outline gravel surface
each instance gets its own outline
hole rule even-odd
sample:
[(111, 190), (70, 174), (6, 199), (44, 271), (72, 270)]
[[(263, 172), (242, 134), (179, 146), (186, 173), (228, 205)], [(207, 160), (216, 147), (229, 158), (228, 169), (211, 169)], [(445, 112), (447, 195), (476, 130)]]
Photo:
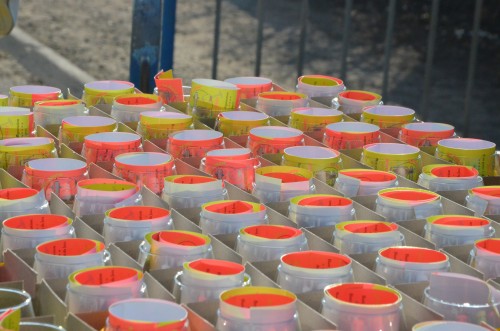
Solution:
[[(34, 38), (52, 48), (97, 79), (128, 79), (132, 7), (132, 0), (74, 0), (70, 1), (50, 0), (22, 0), (17, 24)], [(196, 77), (211, 77), (215, 1), (178, 0), (174, 63), (176, 76), (183, 77), (186, 84)], [(297, 69), (297, 47), (299, 39), (300, 0), (275, 0), (266, 2), (261, 76), (266, 76), (288, 89), (294, 89)], [(352, 36), (349, 49), (347, 86), (353, 89), (364, 89), (381, 92), (382, 82), (383, 43), (386, 23), (384, 13), (370, 1), (362, 8), (355, 7), (353, 11)], [(423, 13), (416, 13), (424, 18), (412, 23), (411, 29), (399, 29), (407, 22), (397, 18), (393, 51), (391, 61), (389, 103), (404, 105), (420, 111), (428, 20)], [(254, 74), (257, 25), (255, 0), (223, 0), (222, 5), (222, 18), (218, 78), (224, 78)], [(462, 129), (465, 87), (467, 72), (468, 49), (453, 41), (448, 45), (438, 44), (433, 80), (433, 88), (430, 103), (430, 119), (456, 125), (458, 130)], [(311, 12), (309, 20), (304, 73), (339, 75), (343, 19), (343, 1), (338, 0), (311, 1)], [(471, 113), (471, 136), (493, 140), (500, 144), (500, 122), (498, 98), (500, 87), (496, 73), (489, 65), (479, 66), (477, 71)], [(0, 93), (6, 93), (9, 86), (20, 84), (43, 84), (43, 77), (32, 77), (29, 68), (22, 67), (4, 50), (0, 55)], [(478, 63), (491, 63), (488, 52), (481, 52)], [(451, 56), (443, 53), (448, 46), (462, 50)], [(377, 16), (371, 12), (381, 12)]]

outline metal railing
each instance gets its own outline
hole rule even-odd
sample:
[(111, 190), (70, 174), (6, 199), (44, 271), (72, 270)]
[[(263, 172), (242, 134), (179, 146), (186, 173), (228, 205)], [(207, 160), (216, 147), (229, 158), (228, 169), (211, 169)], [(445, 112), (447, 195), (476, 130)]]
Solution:
[[(428, 36), (423, 83), (423, 89), (419, 111), (423, 121), (429, 119), (429, 103), (432, 90), (432, 77), (434, 65), (434, 59), (439, 21), (440, 0), (428, 0), (431, 1), (429, 32)], [(475, 0), (474, 17), (468, 65), (468, 70), (464, 101), (463, 136), (468, 136), (470, 127), (470, 107), (475, 75), (477, 60), (479, 33), (483, 0)], [(158, 69), (171, 67), (173, 55), (173, 34), (175, 22), (175, 15), (166, 11), (175, 9), (175, 0), (135, 0), (135, 9), (140, 3), (155, 2), (161, 3), (161, 11), (168, 20), (162, 20), (162, 35), (155, 38), (163, 40), (156, 43), (160, 46), (162, 56), (170, 55), (168, 64), (158, 60), (154, 64), (159, 63)], [(387, 0), (387, 17), (384, 44), (382, 90), (383, 101), (388, 101), (389, 97), (391, 60), (393, 39), (397, 4), (397, 0)], [(351, 32), (352, 15), (354, 0), (344, 0), (342, 45), (340, 59), (340, 78), (346, 81), (349, 74), (348, 61)], [(310, 0), (302, 0), (300, 6), (297, 6), (300, 11), (300, 30), (299, 43), (297, 49), (297, 76), (302, 76), (305, 58), (305, 48), (308, 32), (307, 28), (310, 9)], [(257, 28), (255, 41), (256, 47), (254, 74), (260, 77), (262, 58), (262, 53), (264, 41), (263, 34), (265, 20), (266, 0), (256, 0), (256, 12)], [(217, 79), (222, 15), (222, 0), (215, 0), (215, 22), (212, 58), (212, 78)], [(137, 62), (143, 62), (139, 67), (144, 70), (144, 59), (131, 62), (131, 79), (132, 77), (132, 64), (137, 71)], [(145, 74), (142, 70), (140, 75), (134, 74), (137, 86), (141, 86), (139, 78)], [(131, 53), (137, 52), (137, 47), (133, 44)], [(152, 72), (148, 70), (147, 74), (151, 76)], [(152, 90), (149, 85), (147, 90)]]

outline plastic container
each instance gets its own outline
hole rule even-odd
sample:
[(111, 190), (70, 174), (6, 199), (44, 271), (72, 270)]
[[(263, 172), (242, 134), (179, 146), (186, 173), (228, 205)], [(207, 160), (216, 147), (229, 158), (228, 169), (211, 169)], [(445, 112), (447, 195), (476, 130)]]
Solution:
[(441, 215), (435, 216), (427, 217), (426, 221), (424, 238), (434, 243), (438, 249), (443, 247), (450, 246), (466, 245), (473, 244), (476, 240), (493, 237), (495, 234), (495, 230), (492, 226), (491, 221), (483, 218), (461, 215)]
[(94, 178), (79, 181), (77, 184), (77, 193), (75, 197), (75, 201), (73, 207), (73, 212), (78, 216), (103, 214), (108, 210), (116, 207), (142, 205), (142, 197), (140, 187), (136, 184), (121, 180), (101, 178)]
[(63, 327), (51, 324), (44, 323), (30, 322), (20, 322), (19, 325), (19, 331), (66, 331)]
[(287, 331), (294, 331), (299, 329), (298, 325), (296, 304), (297, 300), (296, 296), (291, 292), (277, 288), (249, 286), (225, 291), (220, 295), (218, 315), (216, 329), (222, 331), (231, 331), (235, 330), (248, 331), (253, 331), (258, 324), (258, 331), (272, 331), (276, 330)]
[(490, 215), (500, 215), (500, 186), (482, 186), (470, 189), (468, 194), (466, 197), (466, 207), (473, 210), (475, 212), (475, 216)]
[(450, 330), (459, 331), (485, 331), (490, 329), (485, 328), (481, 326), (463, 322), (447, 321), (428, 321), (424, 322), (418, 323), (413, 326), (412, 331), (446, 331)]
[(37, 273), (39, 282), (43, 279), (55, 279), (66, 278), (72, 273), (81, 269), (102, 266), (111, 263), (111, 258), (109, 252), (105, 250), (104, 243), (94, 240), (82, 238), (72, 238), (68, 239), (60, 239), (51, 241), (47, 241), (41, 244), (36, 247), (36, 252), (34, 256), (34, 269)]
[(71, 100), (53, 100), (36, 102), (33, 109), (34, 120), (36, 124), (47, 128), (51, 126), (60, 126), (64, 118), (78, 116), (84, 116), (88, 115), (89, 111), (81, 100)]
[(9, 99), (8, 95), (0, 94), (0, 106), (3, 107), (7, 107), (8, 105), (8, 99)]
[(212, 150), (225, 148), (224, 140), (222, 133), (211, 130), (185, 130), (172, 133), (169, 137), (167, 147), (167, 152), (176, 158), (193, 157), (204, 157), (206, 153)]
[(267, 208), (262, 204), (238, 200), (224, 200), (222, 201), (218, 201), (206, 203), (201, 206), (200, 219), (199, 225), (201, 228), (203, 233), (212, 235), (223, 234), (238, 233), (241, 228), (252, 225), (268, 224)]
[(111, 118), (99, 116), (73, 116), (69, 117), (66, 117), (62, 120), (59, 132), (59, 140), (70, 147), (78, 153), (82, 150), (85, 137), (92, 134), (108, 132), (115, 132), (117, 129), (117, 122)]
[(421, 171), (421, 160), (420, 149), (413, 146), (395, 143), (377, 143), (363, 146), (363, 150), (360, 162), (376, 170), (386, 171), (390, 171), (408, 179), (416, 182)]
[(335, 229), (333, 234), (334, 240), (334, 244), (342, 254), (354, 254), (371, 253), (376, 252), (380, 249), (393, 246), (403, 246), (405, 242), (404, 236), (398, 229), (398, 225), (394, 223), (371, 220), (359, 220), (355, 221), (342, 222), (335, 225)]
[(112, 170), (113, 174), (126, 180), (137, 184), (146, 187), (156, 194), (160, 194), (163, 190), (165, 177), (171, 176), (176, 174), (175, 164), (172, 156), (166, 153), (148, 152), (134, 152), (121, 154), (115, 157), (114, 165)]
[(238, 263), (223, 260), (209, 259), (201, 259), (184, 263), (183, 270), (176, 274), (173, 294), (177, 298), (179, 302), (184, 304), (194, 302), (200, 302), (218, 299), (221, 293), (230, 289), (249, 285), (249, 277), (244, 273), (245, 267)]
[(190, 175), (179, 175), (175, 176), (170, 176), (165, 178), (165, 183), (162, 195), (162, 199), (167, 202), (170, 207), (175, 209), (198, 208), (205, 203), (215, 201), (224, 200), (228, 198), (228, 194), (223, 181), (210, 177)]
[(340, 79), (335, 77), (320, 75), (306, 75), (300, 76), (297, 80), (297, 84), (296, 88), (297, 92), (305, 94), (310, 98), (319, 97), (330, 97), (332, 98), (337, 97), (338, 94), (346, 89), (344, 82)]
[(397, 176), (393, 173), (384, 171), (365, 169), (344, 169), (339, 170), (338, 175), (335, 181), (334, 188), (335, 189), (343, 194), (347, 197), (373, 195), (382, 189), (398, 186), (398, 181)]
[(12, 288), (0, 288), (0, 297), (2, 299), (0, 303), (0, 316), (9, 311), (13, 311), (11, 317), (14, 322), (22, 317), (25, 318), (34, 317), (35, 315), (33, 308), (32, 299), (29, 293), (25, 292), (24, 290), (20, 290)]
[(44, 190), (46, 199), (50, 201), (52, 192), (64, 201), (72, 202), (77, 190), (76, 186), (78, 181), (88, 178), (87, 165), (85, 162), (79, 160), (67, 158), (49, 158), (45, 159), (41, 159), (28, 161), (25, 165), (23, 173), (22, 182), (28, 186), (39, 191)]
[(349, 221), (356, 218), (355, 211), (352, 200), (341, 196), (322, 194), (315, 194), (313, 195), (304, 195), (295, 197), (290, 200), (290, 204), (288, 210), (288, 218), (297, 224), (299, 228), (305, 228), (329, 226), (334, 225), (340, 222)]
[(146, 233), (173, 229), (173, 223), (170, 211), (166, 209), (152, 206), (127, 206), (110, 209), (106, 211), (104, 221), (103, 234), (106, 245), (116, 242), (138, 240), (143, 239)]
[(380, 190), (377, 194), (376, 206), (375, 211), (386, 218), (388, 221), (395, 222), (426, 218), (435, 215), (441, 215), (443, 212), (440, 195), (430, 191), (403, 187), (395, 187), (397, 188), (392, 188)]
[(189, 111), (191, 111), (194, 117), (201, 119), (215, 119), (220, 112), (231, 110), (235, 110), (239, 108), (239, 89), (236, 85), (226, 82), (210, 79), (195, 78), (191, 82), (191, 88), (189, 100)]
[(185, 308), (175, 303), (169, 301), (157, 299), (130, 299), (117, 302), (111, 305), (108, 310), (109, 314), (104, 331), (136, 330), (139, 331), (153, 330), (162, 331), (189, 331), (188, 313)]
[(473, 248), (470, 253), (469, 264), (483, 273), (485, 277), (485, 279), (496, 278), (500, 276), (500, 238), (489, 238), (477, 240), (474, 244)]
[(378, 126), (382, 129), (385, 129), (387, 133), (397, 137), (402, 125), (415, 121), (415, 111), (409, 108), (397, 106), (381, 105), (374, 106), (369, 106), (362, 109), (361, 121), (364, 122), (374, 124)]
[(380, 128), (373, 124), (357, 122), (340, 122), (327, 125), (325, 131), (323, 139), (323, 143), (331, 148), (338, 150), (345, 149), (352, 149), (361, 148), (368, 144), (376, 143), (380, 141)]
[(324, 297), (322, 303), (322, 315), (336, 324), (339, 329), (344, 330), (369, 331), (375, 330), (394, 331), (399, 331), (402, 317), (402, 296), (397, 290), (383, 285), (368, 283), (347, 283), (345, 284), (335, 284), (325, 287), (324, 292)]
[(251, 156), (251, 151), (247, 148), (230, 148), (228, 149), (218, 149), (207, 152), (205, 157), (201, 161), (200, 166), (200, 170), (218, 179), (227, 181), (245, 191), (251, 191), (255, 180), (255, 170), (260, 166), (260, 162), (258, 159)]
[(143, 281), (144, 276), (142, 272), (133, 268), (117, 266), (104, 266), (81, 269), (71, 274), (68, 278), (68, 282), (65, 301), (68, 307), (68, 311), (72, 313), (81, 313), (107, 310), (112, 304), (116, 302), (133, 298), (141, 298), (145, 296), (146, 291), (146, 287)]
[(265, 92), (272, 91), (273, 87), (272, 80), (267, 78), (261, 77), (235, 77), (224, 80), (224, 82), (230, 83), (236, 85), (239, 89), (239, 99), (247, 99), (256, 98), (260, 93)]
[(256, 109), (270, 116), (274, 117), (285, 116), (289, 116), (292, 110), (296, 108), (307, 107), (309, 102), (308, 100), (308, 96), (302, 93), (287, 92), (279, 91), (272, 92), (263, 92), (258, 94), (256, 105)]
[(0, 139), (4, 139), (20, 137), (30, 137), (34, 136), (36, 132), (34, 118), (33, 114), (29, 108), (15, 107), (0, 107)]
[(0, 140), (0, 167), (10, 172), (11, 172), (11, 168), (22, 167), (27, 161), (44, 158), (57, 158), (57, 149), (56, 151), (54, 140), (50, 138), (38, 137), (27, 137), (23, 138), (13, 138)]
[(286, 254), (281, 257), (281, 262), (278, 268), (278, 276), (277, 281), (281, 288), (296, 293), (303, 293), (318, 290), (322, 290), (325, 286), (336, 283), (342, 283), (351, 282), (353, 279), (352, 262), (350, 258), (344, 255), (328, 252), (310, 250), (312, 251), (294, 252)]
[(72, 238), (76, 236), (72, 225), (73, 220), (67, 217), (53, 214), (31, 214), (27, 215), (17, 216), (6, 219), (3, 223), (3, 227), (1, 231), (1, 236), (2, 252), (8, 249), (15, 250), (15, 249), (34, 248), (40, 244), (50, 240)]
[(88, 164), (100, 162), (114, 162), (117, 155), (133, 152), (142, 152), (142, 137), (136, 134), (121, 132), (105, 132), (103, 133), (92, 134), (85, 137), (83, 147), (81, 153), (85, 158)]
[(24, 215), (27, 214), (49, 214), (50, 210), (48, 202), (45, 198), (45, 194), (43, 191), (39, 191), (29, 188), (11, 188), (7, 189), (0, 189), (0, 222), (2, 222), (6, 219), (11, 217)]
[(269, 166), (256, 169), (255, 179), (255, 183), (252, 194), (258, 198), (263, 203), (287, 201), (296, 196), (315, 193), (315, 186), (313, 182), (313, 173), (308, 170), (296, 167), (280, 166)]
[(19, 107), (23, 107), (32, 108), (36, 102), (40, 101), (51, 100), (55, 100), (62, 99), (63, 95), (60, 89), (55, 87), (36, 85), (21, 85), (11, 87), (9, 91), (9, 106)]
[(443, 316), (445, 320), (465, 322), (476, 324), (485, 322), (494, 327), (500, 326), (500, 318), (497, 313), (500, 303), (498, 300), (499, 291), (480, 279), (462, 274), (448, 272), (444, 273), (432, 273), (430, 277), (429, 286), (424, 290), (423, 301), (424, 305)]
[[(172, 69), (166, 71), (160, 70), (154, 77), (156, 87), (154, 89), (153, 93), (160, 96), (164, 104), (169, 104), (175, 102), (184, 102), (184, 88), (183, 83), (181, 78), (174, 78)], [(189, 94), (189, 92), (186, 93)]]
[(247, 135), (251, 129), (258, 127), (263, 126), (269, 125), (269, 116), (263, 113), (251, 111), (231, 111), (227, 112), (223, 112), (218, 115), (215, 128), (219, 131), (223, 133), (224, 136), (236, 136)]
[(302, 131), (292, 128), (273, 126), (263, 126), (261, 127), (257, 127), (250, 130), (248, 139), (247, 146), (252, 152), (253, 156), (259, 156), (265, 154), (276, 154), (283, 153), (285, 148), (296, 146), (304, 146), (304, 135)]
[[(193, 123), (193, 119), (191, 115), (184, 114), (180, 113), (151, 111), (145, 111), (140, 113), (139, 117), (139, 121), (137, 125), (137, 131), (144, 139), (151, 140), (155, 142), (159, 140), (162, 141), (168, 139), (169, 135), (177, 131), (187, 130), (192, 129)], [(166, 147), (166, 142), (161, 145)]]
[(236, 245), (236, 252), (242, 256), (243, 260), (248, 262), (272, 260), (279, 259), (283, 254), (291, 252), (307, 250), (308, 248), (307, 240), (303, 232), (299, 229), (286, 226), (274, 225), (255, 225), (240, 229)]
[(326, 108), (316, 108), (307, 107), (303, 108), (298, 108), (292, 109), (289, 120), (288, 125), (293, 128), (298, 129), (305, 132), (314, 132), (318, 131), (323, 132), (328, 124), (336, 123), (343, 121), (343, 113), (337, 110)]
[(451, 138), (455, 136), (454, 126), (442, 123), (424, 122), (419, 122), (417, 123), (410, 123), (402, 125), (398, 138), (407, 144), (418, 147), (437, 146), (438, 141), (444, 139)]
[(161, 98), (163, 103), (166, 105), (170, 104), (174, 102), (185, 102), (189, 97), (191, 87), (182, 85), (182, 78), (175, 78), (172, 80), (180, 80), (180, 87), (176, 86), (175, 87), (176, 83), (174, 83), (174, 89), (169, 88), (165, 89), (159, 88), (158, 86), (153, 89), (153, 95), (157, 95)]
[(213, 258), (211, 239), (207, 236), (196, 232), (176, 230), (167, 230), (165, 231), (151, 232), (146, 235), (144, 240), (139, 247), (139, 254), (138, 261), (143, 267), (145, 271), (160, 269), (166, 269), (181, 266), (186, 262), (204, 258)]
[(496, 144), (492, 142), (484, 140), (468, 138), (453, 138), (449, 139), (443, 139), (438, 142), (435, 154), (435, 156), (449, 162), (459, 165), (471, 166), (477, 169), (480, 176), (494, 176), (495, 160)]
[(282, 165), (287, 166), (291, 166), (303, 168), (313, 172), (314, 176), (332, 187), (338, 172), (342, 167), (342, 159), (340, 156), (340, 152), (325, 147), (311, 146), (296, 146), (294, 147), (289, 147), (284, 149), (282, 159)]
[(468, 166), (454, 165), (432, 164), (434, 165), (428, 165), (423, 167), (417, 183), (422, 186), (434, 192), (441, 191), (468, 190), (483, 185), (483, 180), (476, 169)]
[(382, 104), (382, 96), (378, 94), (371, 92), (359, 90), (346, 90), (339, 93), (337, 98), (332, 99), (332, 108), (338, 109), (342, 111), (346, 114), (361, 114), (364, 107)]
[(118, 121), (126, 124), (131, 123), (137, 123), (140, 117), (140, 113), (147, 111), (160, 111), (164, 110), (162, 100), (158, 96), (151, 94), (144, 94), (141, 93), (137, 94), (127, 94), (116, 96), (113, 101), (110, 115)]
[(431, 273), (436, 272), (446, 272), (450, 270), (450, 263), (447, 255), (439, 251), (420, 247), (403, 246), (399, 247), (390, 247), (379, 250), (376, 262), (375, 272), (387, 280), (387, 284), (415, 283), (418, 282), (428, 281)]
[(97, 81), (86, 83), (84, 86), (82, 97), (83, 100), (87, 106), (93, 106), (97, 104), (112, 104), (115, 97), (120, 95), (134, 93), (134, 84), (130, 82), (125, 81), (113, 80), (104, 80), (102, 81)]

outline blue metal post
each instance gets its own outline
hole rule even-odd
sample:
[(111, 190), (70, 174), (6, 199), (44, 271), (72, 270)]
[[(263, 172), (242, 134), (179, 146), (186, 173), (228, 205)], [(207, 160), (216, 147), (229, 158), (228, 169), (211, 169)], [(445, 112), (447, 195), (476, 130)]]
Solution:
[(160, 51), (160, 65), (159, 69), (173, 69), (174, 51), (175, 24), (176, 20), (176, 10), (177, 0), (163, 0), (162, 30), (161, 46)]
[(215, 26), (214, 31), (214, 40), (212, 60), (212, 79), (217, 79), (218, 58), (219, 48), (220, 34), (221, 16), (221, 12), (222, 0), (216, 0)]
[(132, 31), (130, 61), (130, 81), (134, 83), (137, 88), (146, 93), (151, 93), (154, 88), (154, 75), (161, 69), (169, 69), (173, 67), (173, 58), (175, 26), (176, 0), (134, 0), (133, 6)]

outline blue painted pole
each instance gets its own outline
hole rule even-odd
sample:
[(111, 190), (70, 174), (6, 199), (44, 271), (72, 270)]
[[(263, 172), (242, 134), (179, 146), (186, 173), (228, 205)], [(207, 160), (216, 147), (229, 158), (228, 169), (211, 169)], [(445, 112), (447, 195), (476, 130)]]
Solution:
[(146, 93), (151, 93), (155, 87), (154, 80), (154, 75), (161, 69), (169, 69), (173, 67), (174, 36), (175, 32), (175, 20), (176, 4), (177, 0), (134, 0), (133, 6), (132, 29), (130, 60), (130, 81), (134, 83), (137, 88)]
[(177, 0), (163, 0), (162, 30), (161, 46), (160, 51), (160, 69), (173, 69), (174, 51), (175, 24), (176, 18), (176, 10)]

